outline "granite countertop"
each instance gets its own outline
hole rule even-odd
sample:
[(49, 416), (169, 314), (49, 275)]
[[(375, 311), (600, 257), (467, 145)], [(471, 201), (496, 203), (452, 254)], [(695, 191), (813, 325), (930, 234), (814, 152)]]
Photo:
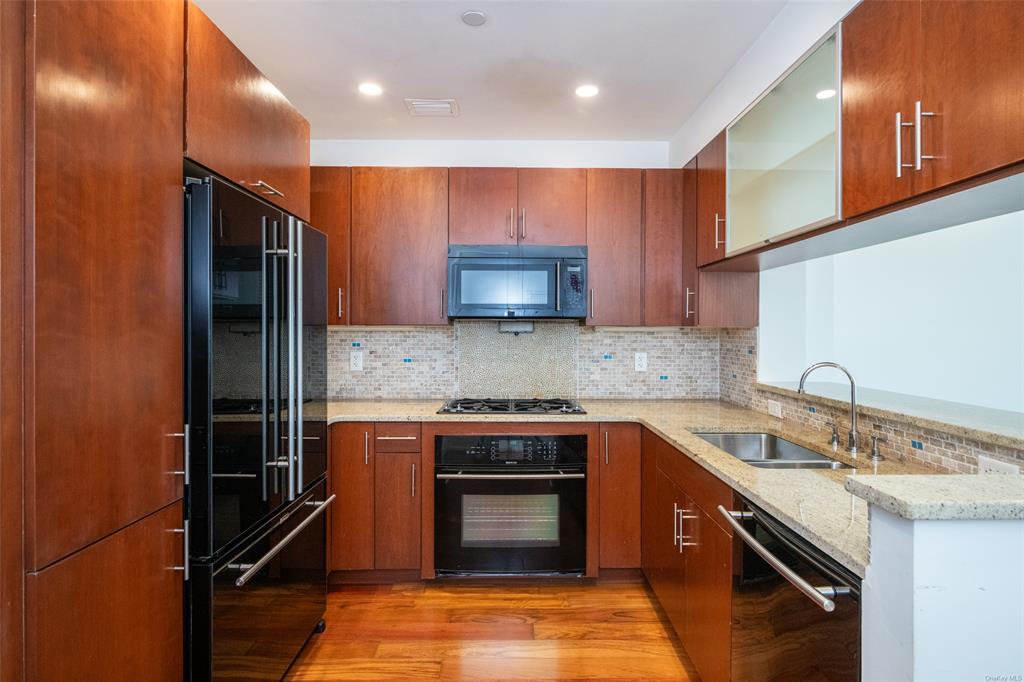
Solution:
[[(844, 484), (849, 477), (864, 475), (929, 474), (935, 471), (917, 465), (886, 460), (875, 466), (863, 460), (853, 461), (842, 450), (832, 454), (820, 433), (788, 424), (764, 414), (720, 401), (648, 400), (583, 400), (587, 415), (438, 415), (440, 400), (390, 401), (338, 401), (327, 404), (329, 423), (346, 421), (507, 422), (574, 422), (631, 421), (645, 425), (749, 500), (774, 516), (858, 575), (863, 576), (868, 560), (868, 504), (848, 491)], [(694, 435), (693, 431), (744, 432), (766, 432), (780, 436), (858, 468), (852, 470), (772, 470), (752, 467)]]
[(901, 476), (877, 475), (849, 478), (845, 484), (847, 490), (875, 505), (906, 519), (917, 520), (965, 520), (1024, 519), (1024, 475), (922, 475), (910, 479)]

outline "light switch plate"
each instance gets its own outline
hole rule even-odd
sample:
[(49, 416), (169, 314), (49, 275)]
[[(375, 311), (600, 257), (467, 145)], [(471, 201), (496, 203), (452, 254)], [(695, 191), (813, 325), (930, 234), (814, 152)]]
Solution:
[(773, 417), (782, 418), (782, 407), (780, 402), (775, 400), (767, 400), (767, 406), (769, 415)]
[(1016, 465), (982, 455), (978, 455), (978, 474), (1001, 474), (1016, 475), (1020, 474), (1020, 467)]
[(350, 351), (350, 371), (363, 371), (363, 353), (360, 351)]
[(634, 354), (635, 364), (635, 370), (639, 372), (643, 372), (647, 371), (648, 367), (648, 358), (646, 352), (637, 352)]

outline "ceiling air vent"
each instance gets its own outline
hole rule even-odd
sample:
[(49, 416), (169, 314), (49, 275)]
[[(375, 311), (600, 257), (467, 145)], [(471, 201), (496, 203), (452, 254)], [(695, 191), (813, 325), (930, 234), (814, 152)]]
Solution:
[(420, 117), (424, 116), (429, 117), (451, 117), (459, 115), (458, 105), (455, 99), (426, 99), (406, 98), (404, 101), (409, 111), (410, 115)]

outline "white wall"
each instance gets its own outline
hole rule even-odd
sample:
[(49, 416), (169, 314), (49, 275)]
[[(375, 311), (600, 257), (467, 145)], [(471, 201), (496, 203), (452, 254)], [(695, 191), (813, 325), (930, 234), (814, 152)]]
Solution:
[(661, 168), (668, 167), (669, 142), (662, 141), (468, 140), (311, 140), (311, 166), (500, 166), (523, 167), (604, 167)]
[(834, 26), (860, 0), (791, 0), (779, 13), (762, 34), (726, 75), (687, 121), (683, 124), (670, 141), (669, 161), (672, 167), (684, 166), (709, 141), (722, 130)]
[(761, 273), (761, 323), (758, 379), (769, 382), (792, 382), (812, 361), (833, 360), (848, 367), (863, 387), (1024, 413), (1024, 212), (1016, 212)]

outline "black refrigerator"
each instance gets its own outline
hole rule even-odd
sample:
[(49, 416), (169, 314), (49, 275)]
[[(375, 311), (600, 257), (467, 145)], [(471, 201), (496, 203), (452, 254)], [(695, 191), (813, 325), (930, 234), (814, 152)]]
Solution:
[(190, 164), (185, 168), (186, 258), (186, 421), (188, 425), (187, 526), (190, 557), (186, 586), (186, 667), (192, 680), (247, 679), (280, 680), (312, 632), (322, 627), (326, 600), (326, 512), (334, 497), (327, 493), (326, 352), (326, 235), (210, 172)]

